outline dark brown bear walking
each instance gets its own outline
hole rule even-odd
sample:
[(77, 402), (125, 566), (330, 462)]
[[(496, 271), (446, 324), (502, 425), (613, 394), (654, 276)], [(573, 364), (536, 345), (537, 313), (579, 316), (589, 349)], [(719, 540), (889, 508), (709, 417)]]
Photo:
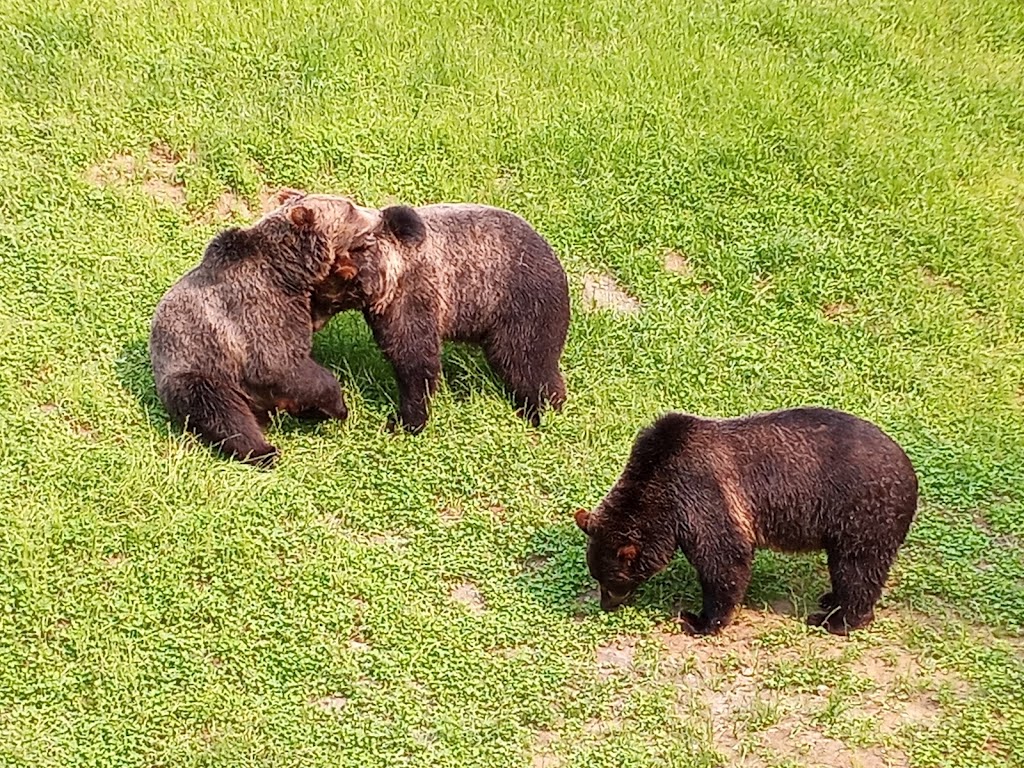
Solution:
[(566, 338), (570, 313), (566, 272), (548, 243), (523, 219), (509, 211), (475, 204), (440, 204), (415, 208), (395, 206), (381, 210), (382, 226), (373, 243), (352, 255), (353, 261), (346, 271), (338, 270), (313, 297), (314, 326), (319, 328), (335, 313), (349, 309), (361, 309), (377, 343), (394, 368), (399, 388), (399, 419), (407, 431), (420, 432), (428, 419), (428, 406), (441, 374), (441, 341), (450, 340), (480, 344), (492, 368), (506, 385), (522, 415), (537, 426), (544, 402), (557, 409), (564, 403), (566, 390), (558, 365)]
[(365, 245), (380, 222), (379, 212), (355, 206), (346, 198), (298, 194), (286, 189), (276, 202), (285, 203), (249, 227), (227, 229), (208, 244), (200, 264), (179, 280), (159, 302), (152, 322), (149, 346), (157, 391), (169, 414), (210, 445), (235, 458), (263, 466), (273, 465), (278, 451), (264, 439), (261, 427), (276, 408), (303, 418), (346, 418), (347, 413), (338, 380), (310, 357), (312, 333), (311, 292), (336, 269), (344, 273), (348, 250)]
[(808, 617), (808, 622), (838, 634), (870, 624), (890, 568), (915, 515), (918, 492), (917, 476), (905, 452), (875, 425), (851, 415), (823, 408), (800, 408), (719, 420), (677, 413), (668, 413), (638, 435), (622, 476), (594, 511), (578, 510), (575, 521), (588, 536), (587, 560), (591, 575), (600, 583), (602, 609), (614, 610), (644, 581), (665, 568), (678, 548), (696, 569), (704, 596), (701, 614), (683, 613), (683, 622), (694, 634), (714, 634), (728, 624), (749, 583), (755, 549), (765, 547), (787, 552), (826, 550), (832, 590), (820, 598), (821, 612)]

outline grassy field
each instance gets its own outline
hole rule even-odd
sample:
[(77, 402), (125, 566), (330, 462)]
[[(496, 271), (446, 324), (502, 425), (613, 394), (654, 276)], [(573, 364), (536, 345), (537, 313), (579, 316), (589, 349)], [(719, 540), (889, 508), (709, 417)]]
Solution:
[[(7, 766), (260, 766), (630, 768), (645, 766), (1024, 766), (1024, 5), (1014, 0), (696, 0), (380, 0), (376, 1), (8, 0), (0, 9), (0, 765)], [(339, 316), (318, 337), (314, 353), (342, 378), (352, 415), (345, 425), (306, 426), (283, 418), (270, 431), (284, 458), (271, 474), (216, 459), (170, 425), (154, 394), (145, 343), (154, 304), (218, 229), (256, 214), (261, 194), (282, 185), (351, 194), (366, 204), (460, 200), (498, 204), (521, 213), (554, 244), (570, 275), (574, 317), (563, 363), (571, 394), (565, 410), (534, 431), (518, 420), (476, 351), (451, 347), (429, 428), (415, 439), (384, 431), (397, 389), (359, 316)], [(597, 502), (618, 475), (636, 430), (667, 408), (720, 416), (814, 402), (874, 419), (906, 447), (922, 479), (922, 506), (873, 627), (845, 641), (806, 628), (802, 621), (827, 581), (822, 558), (760, 554), (746, 606), (735, 625), (713, 641), (679, 636), (670, 618), (700, 598), (692, 569), (679, 561), (618, 614), (598, 611), (571, 511)]]

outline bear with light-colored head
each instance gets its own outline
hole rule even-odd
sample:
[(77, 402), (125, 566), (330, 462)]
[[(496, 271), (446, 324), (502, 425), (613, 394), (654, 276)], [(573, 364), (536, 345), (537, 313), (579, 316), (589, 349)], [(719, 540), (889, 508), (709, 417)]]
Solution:
[(408, 432), (419, 432), (427, 422), (429, 400), (439, 381), (441, 344), (449, 340), (479, 344), (493, 370), (502, 379), (523, 416), (537, 426), (544, 405), (560, 408), (567, 394), (559, 364), (569, 325), (570, 309), (566, 274), (552, 248), (524, 219), (504, 209), (472, 204), (439, 204), (420, 207), (394, 206), (381, 209), (381, 226), (367, 246), (355, 249), (326, 282), (313, 292), (314, 325), (319, 327), (337, 312), (356, 308), (362, 312), (380, 348), (393, 366), (399, 387), (399, 420)]
[(149, 346), (158, 395), (173, 419), (228, 456), (265, 467), (274, 464), (278, 451), (265, 440), (262, 430), (272, 412), (280, 408), (298, 417), (344, 419), (348, 415), (337, 378), (310, 357), (313, 328), (311, 298), (313, 291), (339, 273), (347, 274), (344, 265), (351, 251), (369, 246), (380, 223), (380, 213), (358, 206), (346, 198), (284, 190), (272, 200), (276, 207), (249, 227), (233, 227), (218, 234), (206, 247), (201, 263), (172, 286), (159, 303), (152, 321)]

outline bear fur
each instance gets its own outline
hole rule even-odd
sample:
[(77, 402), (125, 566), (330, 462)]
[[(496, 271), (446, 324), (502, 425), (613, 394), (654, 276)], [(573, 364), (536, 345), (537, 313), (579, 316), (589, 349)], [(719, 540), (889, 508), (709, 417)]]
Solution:
[(342, 197), (308, 195), (285, 189), (272, 201), (280, 206), (250, 226), (222, 231), (207, 245), (201, 263), (180, 279), (160, 300), (152, 320), (149, 346), (157, 393), (172, 418), (228, 456), (262, 466), (272, 466), (279, 452), (265, 440), (262, 431), (273, 410), (282, 409), (298, 417), (345, 419), (347, 412), (338, 380), (310, 357), (312, 332), (311, 291), (339, 269), (345, 275), (344, 260), (351, 247), (364, 247), (381, 221), (378, 211), (360, 208)]
[(553, 249), (524, 219), (506, 210), (476, 204), (440, 204), (421, 207), (392, 206), (381, 210), (382, 227), (368, 247), (353, 251), (345, 269), (355, 277), (345, 280), (340, 269), (313, 294), (313, 326), (319, 328), (335, 313), (354, 308), (363, 313), (377, 343), (395, 371), (399, 389), (399, 420), (408, 432), (420, 432), (427, 421), (429, 401), (441, 376), (441, 342), (449, 340), (480, 344), (490, 365), (511, 393), (521, 414), (537, 427), (545, 402), (557, 410), (564, 402), (567, 390), (558, 365), (566, 338), (570, 314), (567, 277)]
[(704, 598), (701, 614), (683, 613), (683, 624), (694, 634), (714, 634), (728, 624), (749, 583), (755, 549), (766, 547), (788, 553), (826, 550), (832, 590), (820, 598), (821, 612), (808, 617), (808, 622), (838, 634), (870, 624), (890, 568), (916, 513), (918, 480), (905, 451), (875, 425), (847, 413), (821, 408), (797, 408), (728, 419), (714, 419), (669, 412), (639, 434), (620, 479), (593, 512), (578, 510), (575, 521), (588, 537), (587, 563), (591, 574), (600, 584), (602, 609), (616, 609), (639, 585), (666, 567), (678, 549), (696, 569)]

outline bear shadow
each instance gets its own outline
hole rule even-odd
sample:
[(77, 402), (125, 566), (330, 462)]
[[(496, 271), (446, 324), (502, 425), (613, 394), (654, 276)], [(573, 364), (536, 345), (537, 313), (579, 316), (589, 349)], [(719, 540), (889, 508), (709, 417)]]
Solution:
[[(313, 339), (313, 358), (339, 376), (344, 386), (356, 391), (372, 409), (391, 412), (397, 408), (398, 388), (393, 369), (377, 345), (370, 330), (359, 312), (352, 311), (338, 314)], [(442, 347), (442, 378), (439, 384), (457, 402), (467, 402), (473, 395), (481, 393), (511, 401), (502, 381), (496, 376), (477, 345), (447, 342)]]
[[(576, 621), (602, 616), (597, 583), (590, 577), (586, 562), (586, 539), (572, 523), (560, 523), (541, 528), (531, 537), (521, 555), (521, 569), (517, 579), (522, 589), (541, 606)], [(804, 555), (781, 554), (765, 550), (756, 553), (750, 583), (741, 605), (751, 610), (803, 617), (817, 610), (817, 599), (830, 588), (823, 553)], [(682, 553), (677, 553), (667, 568), (640, 587), (627, 604), (641, 611), (659, 624), (675, 619), (683, 611), (700, 611), (702, 594), (696, 571)]]
[(350, 393), (358, 396), (372, 411), (389, 414), (396, 408), (398, 400), (398, 388), (392, 368), (377, 346), (367, 326), (358, 313), (351, 312), (337, 315), (320, 331), (313, 336), (312, 356), (320, 364), (334, 373), (341, 383), (346, 398)]
[(172, 427), (170, 418), (159, 399), (157, 394), (146, 340), (136, 340), (124, 346), (115, 360), (114, 367), (116, 377), (120, 386), (134, 397), (147, 421), (164, 437), (178, 431)]

